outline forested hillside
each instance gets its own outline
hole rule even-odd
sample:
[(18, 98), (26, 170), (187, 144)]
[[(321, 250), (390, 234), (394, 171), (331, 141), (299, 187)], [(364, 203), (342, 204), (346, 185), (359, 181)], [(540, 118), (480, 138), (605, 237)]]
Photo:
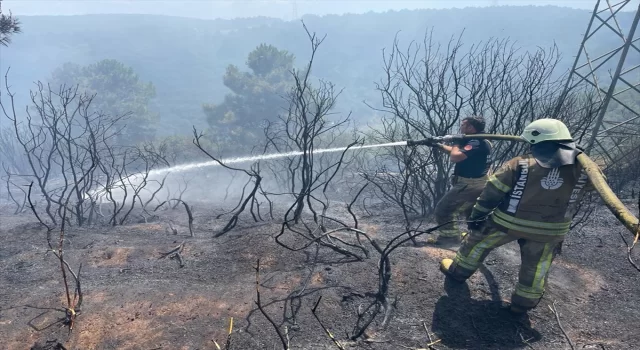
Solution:
[[(25, 104), (34, 81), (51, 79), (53, 71), (67, 62), (88, 65), (104, 59), (115, 59), (132, 68), (143, 81), (153, 83), (157, 94), (150, 107), (161, 116), (160, 134), (189, 131), (192, 125), (207, 126), (202, 106), (206, 103), (219, 103), (229, 91), (223, 84), (223, 76), (228, 65), (233, 63), (243, 70), (248, 70), (245, 64), (248, 53), (263, 42), (295, 54), (295, 66), (303, 66), (310, 52), (306, 35), (299, 21), (290, 22), (266, 18), (209, 21), (174, 17), (135, 15), (88, 15), (84, 16), (22, 16), (23, 34), (14, 37), (12, 46), (1, 48), (0, 67), (3, 73), (11, 66), (10, 83), (21, 104)], [(374, 87), (384, 73), (382, 50), (391, 46), (397, 33), (404, 47), (412, 40), (422, 41), (427, 30), (433, 29), (434, 40), (445, 46), (450, 38), (462, 34), (466, 49), (490, 38), (509, 38), (523, 51), (557, 44), (563, 59), (555, 73), (560, 74), (570, 66), (589, 18), (589, 11), (548, 7), (505, 7), (440, 10), (422, 10), (335, 16), (305, 16), (304, 20), (309, 29), (327, 37), (317, 56), (313, 74), (317, 77), (329, 80), (345, 90), (337, 103), (340, 110), (353, 110), (355, 119), (368, 120), (375, 113), (362, 102), (377, 105), (380, 98)], [(621, 18), (632, 20), (630, 15)]]

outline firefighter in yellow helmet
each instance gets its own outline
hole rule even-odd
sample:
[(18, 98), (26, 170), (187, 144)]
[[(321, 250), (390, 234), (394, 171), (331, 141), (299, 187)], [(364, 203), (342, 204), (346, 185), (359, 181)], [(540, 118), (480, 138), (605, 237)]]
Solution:
[(565, 124), (556, 119), (539, 119), (526, 126), (521, 137), (531, 144), (531, 154), (515, 157), (509, 161), (490, 177), (475, 205), (468, 221), (469, 234), (464, 237), (462, 244), (454, 259), (441, 260), (440, 271), (461, 283), (473, 274), (492, 250), (517, 239), (521, 252), (521, 263), (518, 282), (511, 299), (510, 312), (520, 315), (536, 307), (543, 295), (550, 267), (569, 229), (578, 204), (586, 192), (592, 189), (586, 175), (575, 158), (580, 152)]

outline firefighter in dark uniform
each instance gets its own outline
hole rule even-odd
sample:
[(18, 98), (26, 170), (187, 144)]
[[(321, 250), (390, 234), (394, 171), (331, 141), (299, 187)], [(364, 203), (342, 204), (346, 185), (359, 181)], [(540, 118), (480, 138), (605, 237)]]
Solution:
[[(466, 220), (470, 214), (476, 200), (482, 191), (487, 180), (487, 176), (491, 163), (491, 144), (488, 140), (470, 139), (451, 146), (438, 143), (432, 145), (450, 154), (450, 159), (455, 165), (451, 188), (438, 203), (435, 209), (435, 219), (439, 225), (453, 221), (457, 215)], [(431, 239), (426, 242), (447, 247), (459, 245), (463, 233), (457, 228), (457, 224), (449, 223), (439, 229), (439, 235), (437, 239)], [(462, 120), (460, 133), (468, 135), (484, 132), (485, 122), (481, 116), (472, 116)]]
[(518, 281), (509, 308), (512, 313), (521, 314), (537, 306), (544, 293), (550, 267), (570, 227), (572, 219), (585, 192), (593, 189), (585, 173), (576, 158), (580, 153), (568, 129), (561, 121), (553, 119), (539, 119), (525, 127), (522, 138), (531, 144), (531, 154), (516, 157), (510, 160), (491, 176), (474, 206), (468, 222), (470, 234), (466, 235), (454, 259), (443, 259), (439, 270), (458, 281), (464, 281), (474, 273), (493, 249), (515, 240), (519, 243), (521, 254), (521, 263)]

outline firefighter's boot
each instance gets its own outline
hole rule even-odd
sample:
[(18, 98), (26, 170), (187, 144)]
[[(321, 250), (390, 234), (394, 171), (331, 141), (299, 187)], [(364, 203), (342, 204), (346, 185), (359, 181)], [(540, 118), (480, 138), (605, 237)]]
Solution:
[(525, 314), (530, 310), (527, 308), (525, 308), (521, 306), (513, 304), (511, 304), (509, 308), (509, 311), (512, 315), (516, 316), (520, 316)]
[(446, 276), (451, 278), (456, 281), (461, 283), (466, 281), (466, 278), (461, 277), (454, 273), (451, 268), (453, 264), (453, 260), (451, 259), (443, 259), (440, 263), (440, 271)]
[(527, 315), (527, 312), (531, 309), (515, 304), (506, 302), (505, 301), (501, 307), (501, 309), (508, 311), (511, 316), (515, 318), (519, 318), (523, 317)]

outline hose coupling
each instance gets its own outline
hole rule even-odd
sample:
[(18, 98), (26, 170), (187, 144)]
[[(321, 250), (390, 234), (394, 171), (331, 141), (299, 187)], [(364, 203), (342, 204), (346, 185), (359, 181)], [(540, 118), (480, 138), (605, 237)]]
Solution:
[(447, 143), (460, 140), (463, 140), (465, 136), (464, 134), (455, 134), (451, 135), (447, 135), (436, 137), (433, 138), (433, 141), (436, 142), (447, 142)]

